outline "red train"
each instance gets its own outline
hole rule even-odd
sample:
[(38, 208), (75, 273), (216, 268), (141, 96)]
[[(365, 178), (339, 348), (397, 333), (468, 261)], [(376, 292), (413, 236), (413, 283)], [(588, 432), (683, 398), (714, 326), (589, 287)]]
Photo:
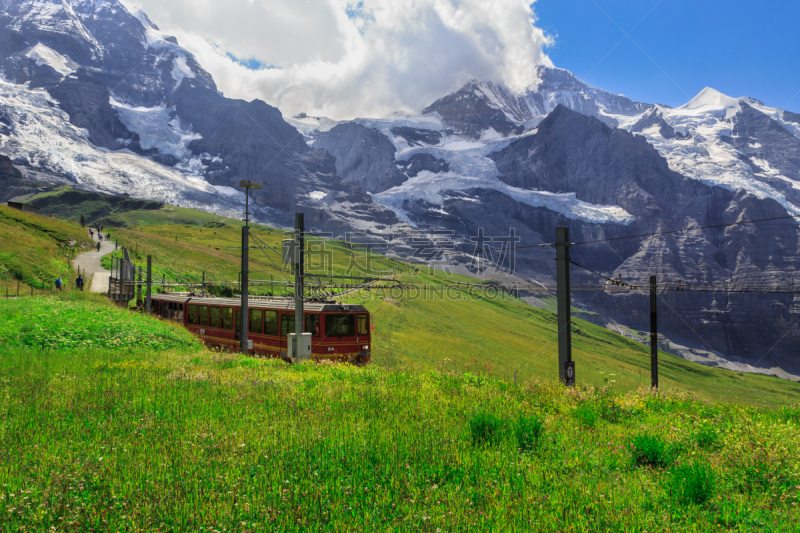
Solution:
[[(371, 327), (370, 314), (364, 306), (333, 303), (305, 303), (304, 308), (305, 323), (303, 332), (312, 333), (312, 359), (317, 360), (334, 360), (362, 364), (369, 362), (371, 358)], [(177, 321), (196, 334), (207, 344), (225, 347), (233, 351), (239, 351), (241, 334), (241, 300), (218, 298), (203, 298), (172, 294), (152, 295), (152, 311), (160, 317)], [(249, 330), (248, 339), (254, 343), (250, 353), (287, 359), (287, 334), (295, 332), (295, 318), (294, 301), (290, 299), (249, 300)]]

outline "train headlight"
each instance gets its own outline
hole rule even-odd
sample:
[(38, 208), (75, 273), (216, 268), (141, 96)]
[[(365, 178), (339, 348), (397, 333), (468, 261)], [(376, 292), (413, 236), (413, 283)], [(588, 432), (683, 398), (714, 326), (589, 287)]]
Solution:
[(363, 350), (369, 350), (369, 345), (364, 345), (363, 348)]

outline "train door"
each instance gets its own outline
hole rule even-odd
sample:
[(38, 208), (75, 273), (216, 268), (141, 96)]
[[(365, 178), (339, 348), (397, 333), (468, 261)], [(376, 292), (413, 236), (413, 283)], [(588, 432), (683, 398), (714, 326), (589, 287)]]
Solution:
[(293, 314), (286, 313), (281, 315), (280, 344), (281, 350), (286, 351), (288, 348), (287, 341), (289, 333), (295, 333), (295, 315)]

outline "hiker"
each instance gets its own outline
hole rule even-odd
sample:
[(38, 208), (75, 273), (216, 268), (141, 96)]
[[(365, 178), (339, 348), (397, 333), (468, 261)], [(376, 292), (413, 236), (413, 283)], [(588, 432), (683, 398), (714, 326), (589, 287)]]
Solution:
[(90, 230), (90, 237), (93, 238), (94, 236), (94, 231), (92, 230)]
[(62, 290), (63, 281), (60, 275), (55, 281), (55, 286), (58, 292)]
[(76, 280), (76, 287), (82, 291), (84, 287), (84, 279), (80, 273), (78, 277)]
[(118, 248), (118, 243), (119, 242), (115, 241), (115, 250), (119, 249)]
[(99, 241), (102, 241), (103, 239), (103, 238), (102, 234), (99, 234), (98, 237)]
[(99, 253), (101, 246), (101, 245), (99, 241), (96, 244), (97, 250)]

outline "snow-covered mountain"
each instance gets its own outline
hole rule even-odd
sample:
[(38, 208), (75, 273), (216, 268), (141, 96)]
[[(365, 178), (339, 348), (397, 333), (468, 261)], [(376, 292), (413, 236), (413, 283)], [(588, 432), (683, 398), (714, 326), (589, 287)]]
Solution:
[(0, 152), (12, 158), (27, 178), (73, 184), (89, 190), (140, 197), (239, 216), (244, 198), (236, 183), (244, 177), (263, 181), (268, 187), (255, 194), (257, 219), (279, 225), (291, 223), (292, 214), (299, 205), (307, 211), (306, 220), (318, 226), (326, 225), (338, 231), (398, 223), (393, 212), (373, 203), (364, 190), (335, 176), (334, 159), (325, 152), (307, 147), (298, 131), (284, 121), (278, 110), (258, 100), (247, 102), (228, 99), (218, 92), (212, 78), (176, 40), (158, 29), (141, 11), (132, 11), (117, 0), (1, 0), (0, 21), (0, 122)]
[[(218, 92), (213, 79), (177, 40), (157, 28), (143, 13), (128, 8), (118, 0), (0, 0), (0, 155), (9, 156), (23, 176), (8, 168), (0, 176), (3, 198), (37, 182), (66, 183), (92, 190), (166, 202), (237, 216), (242, 211), (243, 195), (236, 186), (240, 178), (264, 181), (265, 189), (256, 193), (257, 217), (264, 222), (288, 225), (297, 207), (305, 211), (307, 225), (341, 234), (353, 230), (367, 230), (397, 246), (392, 251), (401, 256), (413, 255), (415, 249), (401, 242), (412, 228), (449, 229), (464, 243), (482, 227), (487, 235), (506, 235), (512, 226), (527, 245), (553, 241), (555, 225), (569, 225), (573, 241), (592, 240), (677, 228), (800, 214), (800, 115), (766, 106), (751, 98), (731, 98), (708, 88), (680, 109), (638, 102), (588, 85), (563, 69), (540, 67), (539, 82), (519, 95), (494, 82), (476, 80), (428, 105), (418, 116), (405, 114), (340, 122), (302, 115), (285, 121), (279, 110), (261, 101), (231, 100)], [(794, 284), (800, 282), (800, 234), (796, 221), (785, 220), (767, 225), (750, 225), (576, 247), (573, 257), (590, 268), (630, 280), (652, 272), (665, 281), (713, 284)], [(800, 336), (800, 300), (793, 295), (663, 294), (671, 312), (659, 317), (660, 329), (673, 341), (730, 358), (768, 371), (800, 373), (800, 361), (794, 355)], [(646, 329), (646, 302), (639, 294), (617, 293), (586, 297), (576, 294), (576, 304), (630, 327)], [(553, 278), (554, 266), (550, 248), (526, 248), (517, 254), (516, 273), (542, 282)], [(459, 244), (451, 255), (458, 267), (474, 268), (474, 249)]]
[[(451, 229), (466, 240), (481, 228), (499, 235), (514, 226), (527, 244), (553, 241), (555, 225), (569, 225), (574, 241), (590, 240), (687, 227), (800, 214), (800, 116), (768, 107), (751, 98), (730, 98), (708, 88), (679, 109), (641, 103), (588, 86), (563, 70), (541, 68), (542, 83), (517, 96), (498, 84), (474, 81), (433, 103), (419, 116), (397, 115), (381, 119), (364, 118), (345, 123), (302, 116), (292, 120), (313, 147), (324, 148), (337, 157), (337, 173), (371, 191), (373, 199), (413, 226)], [(630, 280), (650, 272), (674, 283), (787, 285), (800, 282), (800, 234), (795, 221), (788, 221), (579, 248), (574, 252), (590, 268)], [(682, 310), (659, 319), (662, 329), (673, 340), (708, 354), (710, 350), (781, 373), (777, 366), (800, 375), (800, 362), (791, 357), (800, 337), (788, 325), (800, 318), (800, 302), (792, 295), (693, 294), (691, 299), (664, 295), (672, 309)], [(635, 312), (647, 304), (638, 295), (575, 296), (592, 309), (621, 323), (646, 329), (645, 315)], [(553, 276), (554, 268), (549, 251), (525, 250), (518, 256), (517, 271), (541, 280)]]

